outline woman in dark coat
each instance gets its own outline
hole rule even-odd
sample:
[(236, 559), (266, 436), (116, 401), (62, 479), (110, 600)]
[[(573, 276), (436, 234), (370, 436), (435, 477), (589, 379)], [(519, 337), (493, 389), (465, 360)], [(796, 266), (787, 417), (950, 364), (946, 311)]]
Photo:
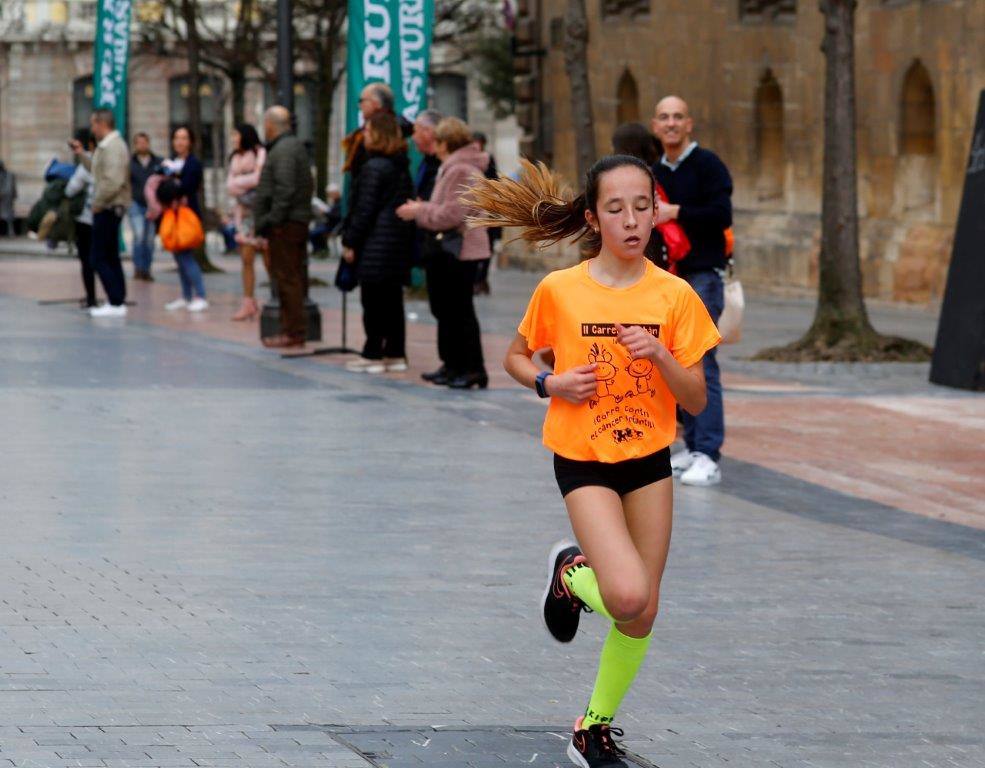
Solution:
[(403, 290), (408, 272), (415, 231), (413, 225), (398, 218), (395, 210), (413, 195), (406, 142), (397, 119), (392, 113), (380, 112), (368, 118), (365, 130), (366, 160), (353, 180), (350, 209), (342, 230), (343, 259), (355, 264), (360, 286), (366, 339), (361, 358), (347, 364), (348, 370), (371, 373), (407, 371)]

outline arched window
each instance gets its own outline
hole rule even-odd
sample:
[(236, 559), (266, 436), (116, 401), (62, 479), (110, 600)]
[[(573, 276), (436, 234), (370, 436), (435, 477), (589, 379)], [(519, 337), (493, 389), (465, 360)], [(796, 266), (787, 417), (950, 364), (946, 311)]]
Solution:
[[(225, 141), (226, 140), (223, 116), (225, 100), (221, 81), (216, 77), (202, 76), (199, 83), (199, 106), (202, 136), (196, 136), (195, 153), (204, 165), (222, 165)], [(172, 131), (176, 126), (189, 123), (188, 101), (190, 97), (190, 84), (188, 75), (172, 77), (169, 83), (169, 126)]]
[(636, 122), (640, 120), (639, 99), (638, 89), (635, 79), (627, 68), (623, 73), (617, 86), (617, 125), (629, 122)]
[(902, 155), (934, 155), (936, 150), (936, 117), (933, 87), (928, 71), (918, 59), (912, 63), (905, 76), (901, 96), (900, 119), (900, 150)]
[(72, 100), (73, 116), (72, 120), (73, 132), (81, 128), (89, 128), (94, 96), (93, 78), (91, 75), (78, 78), (73, 83), (73, 95)]
[(757, 87), (755, 97), (755, 128), (757, 172), (757, 191), (760, 199), (768, 199), (782, 196), (785, 170), (783, 97), (780, 85), (771, 71), (766, 69)]

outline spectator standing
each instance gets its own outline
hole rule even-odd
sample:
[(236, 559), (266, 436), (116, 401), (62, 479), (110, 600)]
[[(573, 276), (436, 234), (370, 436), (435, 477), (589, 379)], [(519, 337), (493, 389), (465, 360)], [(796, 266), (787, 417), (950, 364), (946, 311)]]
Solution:
[(255, 227), (258, 234), (269, 243), (270, 268), (278, 290), (281, 312), (281, 334), (263, 339), (264, 345), (271, 348), (303, 347), (306, 339), (306, 327), (304, 311), (308, 225), (311, 219), (311, 202), (313, 186), (308, 156), (303, 144), (291, 132), (291, 116), (289, 111), (280, 105), (267, 109), (264, 118), (264, 129), (267, 142), (267, 157), (261, 172), (254, 208)]
[(314, 223), (309, 233), (309, 240), (314, 255), (322, 254), (327, 257), (329, 249), (329, 238), (334, 235), (342, 222), (341, 190), (338, 184), (331, 182), (325, 188), (326, 200), (316, 197), (312, 197), (312, 210)]
[(232, 134), (233, 151), (231, 155), (227, 180), (227, 193), (235, 200), (234, 215), (235, 235), (242, 261), (242, 280), (243, 296), (240, 307), (231, 320), (243, 321), (255, 318), (259, 315), (259, 306), (255, 297), (255, 258), (257, 247), (253, 208), (261, 173), (266, 157), (266, 151), (262, 145), (256, 130), (251, 124), (242, 124)]
[[(90, 309), (97, 306), (95, 286), (95, 277), (91, 260), (92, 229), (93, 219), (92, 206), (94, 187), (92, 174), (80, 158), (73, 174), (66, 186), (65, 193), (67, 197), (74, 198), (78, 195), (84, 195), (84, 200), (81, 212), (76, 216), (74, 226), (76, 253), (81, 265), (81, 274), (85, 292), (84, 309)], [(96, 146), (89, 128), (82, 128), (75, 132), (74, 140), (83, 145), (86, 156), (91, 154)]]
[(396, 115), (393, 90), (384, 82), (374, 82), (364, 87), (360, 95), (359, 107), (363, 123), (344, 138), (343, 145), (345, 160), (343, 171), (355, 175), (369, 156), (366, 149), (364, 127), (367, 120), (378, 112), (386, 112), (396, 116), (404, 137), (410, 136), (413, 131), (413, 125), (403, 117)]
[[(190, 127), (181, 124), (173, 130), (171, 135), (172, 157), (163, 163), (166, 174), (173, 177), (177, 183), (175, 197), (189, 207), (201, 221), (203, 220), (199, 200), (199, 192), (202, 186), (203, 170), (202, 164), (194, 154), (194, 135)], [(185, 309), (191, 312), (200, 312), (207, 309), (208, 305), (201, 266), (194, 250), (176, 251), (173, 255), (178, 267), (182, 296), (166, 304), (164, 309), (171, 311)]]
[(132, 201), (129, 210), (129, 219), (133, 237), (132, 256), (134, 267), (134, 280), (153, 281), (151, 270), (154, 252), (155, 224), (147, 217), (147, 203), (144, 190), (148, 178), (159, 169), (162, 159), (151, 151), (150, 139), (147, 133), (139, 132), (133, 138), (133, 152), (130, 162), (130, 178)]
[(115, 126), (115, 119), (112, 110), (101, 109), (95, 111), (90, 118), (90, 127), (97, 144), (91, 159), (85, 154), (82, 142), (73, 141), (73, 149), (80, 160), (92, 173), (94, 186), (92, 205), (93, 221), (91, 256), (93, 268), (99, 278), (109, 303), (89, 309), (91, 317), (125, 317), (127, 313), (125, 279), (119, 251), (121, 221), (132, 200), (130, 185), (128, 147)]
[(480, 329), (473, 302), (477, 261), (489, 257), (489, 238), (481, 229), (466, 229), (465, 220), (470, 211), (459, 199), (462, 191), (484, 174), (489, 165), (489, 156), (475, 147), (469, 127), (458, 118), (445, 117), (435, 129), (435, 150), (441, 164), (430, 201), (412, 200), (398, 208), (398, 216), (429, 232), (425, 248), (425, 258), (428, 265), (428, 287), (432, 309), (438, 324), (438, 350), (442, 365), (438, 370), (423, 375), (425, 380), (457, 389), (484, 388), (489, 384), (482, 351)]
[(5, 235), (12, 238), (15, 234), (15, 203), (17, 196), (16, 175), (6, 167), (4, 163), (0, 160), (0, 221), (5, 223)]
[(434, 187), (437, 175), (441, 162), (436, 155), (435, 129), (444, 116), (436, 110), (424, 110), (418, 115), (413, 127), (412, 139), (415, 145), (423, 156), (416, 173), (414, 183), (417, 198), (424, 201), (430, 200)]
[[(502, 228), (494, 227), (486, 229), (490, 247), (490, 257), (479, 261), (477, 265), (476, 281), (474, 290), (477, 295), (490, 295), (489, 274), (492, 258), (496, 243), (502, 238)], [(489, 165), (485, 173), (485, 177), (491, 179), (497, 179), (499, 174), (495, 159), (491, 153), (487, 153), (490, 159)], [(487, 151), (488, 138), (483, 132), (474, 132), (473, 137), (477, 147), (481, 151)]]
[[(676, 96), (668, 96), (658, 103), (651, 126), (665, 149), (662, 157), (653, 167), (655, 177), (665, 190), (670, 203), (659, 202), (655, 223), (677, 220), (681, 225), (691, 244), (691, 252), (677, 263), (678, 274), (690, 284), (700, 297), (716, 324), (724, 307), (724, 273), (726, 265), (726, 243), (724, 231), (732, 224), (732, 180), (724, 163), (710, 150), (701, 147), (692, 139), (693, 123), (686, 101)], [(724, 440), (724, 417), (719, 365), (714, 348), (705, 355), (703, 364), (707, 388), (707, 407), (695, 417), (685, 411), (683, 415), (686, 449), (672, 456), (672, 468), (684, 484), (705, 486), (721, 482), (720, 450)]]
[[(430, 200), (441, 163), (436, 154), (435, 128), (444, 116), (436, 110), (430, 109), (419, 113), (413, 126), (412, 139), (422, 158), (416, 171), (414, 183), (416, 198), (423, 201)], [(413, 266), (419, 270), (424, 267), (425, 281), (428, 267), (424, 251), (426, 232), (418, 228), (414, 241), (411, 260)], [(437, 316), (431, 291), (427, 291), (432, 315)]]
[(407, 370), (403, 286), (406, 281), (415, 231), (413, 225), (399, 219), (395, 211), (411, 197), (413, 190), (407, 154), (407, 145), (396, 117), (391, 113), (380, 111), (366, 121), (364, 146), (368, 156), (353, 179), (350, 208), (342, 230), (343, 259), (355, 265), (360, 285), (366, 341), (360, 358), (349, 362), (346, 367), (351, 371), (377, 374), (385, 372), (402, 372)]

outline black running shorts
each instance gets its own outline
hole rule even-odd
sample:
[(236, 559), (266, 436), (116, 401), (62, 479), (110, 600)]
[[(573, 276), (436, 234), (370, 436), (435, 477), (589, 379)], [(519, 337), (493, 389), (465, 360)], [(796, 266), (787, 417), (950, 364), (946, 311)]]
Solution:
[(616, 463), (606, 463), (595, 461), (579, 461), (568, 459), (556, 454), (554, 458), (555, 475), (561, 494), (565, 496), (578, 488), (589, 486), (601, 486), (612, 490), (622, 496), (671, 476), (670, 449), (667, 447), (651, 455), (636, 459), (631, 459)]

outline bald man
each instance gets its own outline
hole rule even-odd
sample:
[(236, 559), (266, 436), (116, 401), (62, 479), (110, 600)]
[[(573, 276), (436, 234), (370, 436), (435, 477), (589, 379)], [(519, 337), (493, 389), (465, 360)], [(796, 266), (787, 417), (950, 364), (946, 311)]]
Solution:
[(308, 226), (311, 218), (311, 202), (313, 186), (309, 156), (302, 143), (291, 131), (291, 113), (283, 106), (272, 106), (265, 112), (264, 121), (267, 155), (257, 189), (254, 211), (256, 232), (269, 243), (271, 273), (277, 287), (281, 312), (281, 334), (262, 339), (265, 346), (278, 349), (303, 346), (307, 337), (304, 310)]
[[(691, 285), (703, 301), (713, 320), (717, 322), (724, 305), (724, 273), (727, 258), (724, 232), (732, 223), (732, 180), (724, 163), (710, 150), (700, 147), (693, 137), (693, 123), (687, 103), (678, 96), (668, 96), (657, 104), (651, 125), (665, 152), (653, 167), (655, 178), (666, 191), (669, 202), (658, 204), (657, 223), (678, 220), (690, 240), (691, 250), (677, 265), (677, 273)], [(697, 417), (684, 413), (685, 440), (686, 448), (672, 457), (672, 468), (683, 484), (703, 486), (721, 482), (720, 450), (724, 440), (724, 419), (720, 373), (714, 349), (704, 356), (704, 370), (707, 388), (707, 407)]]

